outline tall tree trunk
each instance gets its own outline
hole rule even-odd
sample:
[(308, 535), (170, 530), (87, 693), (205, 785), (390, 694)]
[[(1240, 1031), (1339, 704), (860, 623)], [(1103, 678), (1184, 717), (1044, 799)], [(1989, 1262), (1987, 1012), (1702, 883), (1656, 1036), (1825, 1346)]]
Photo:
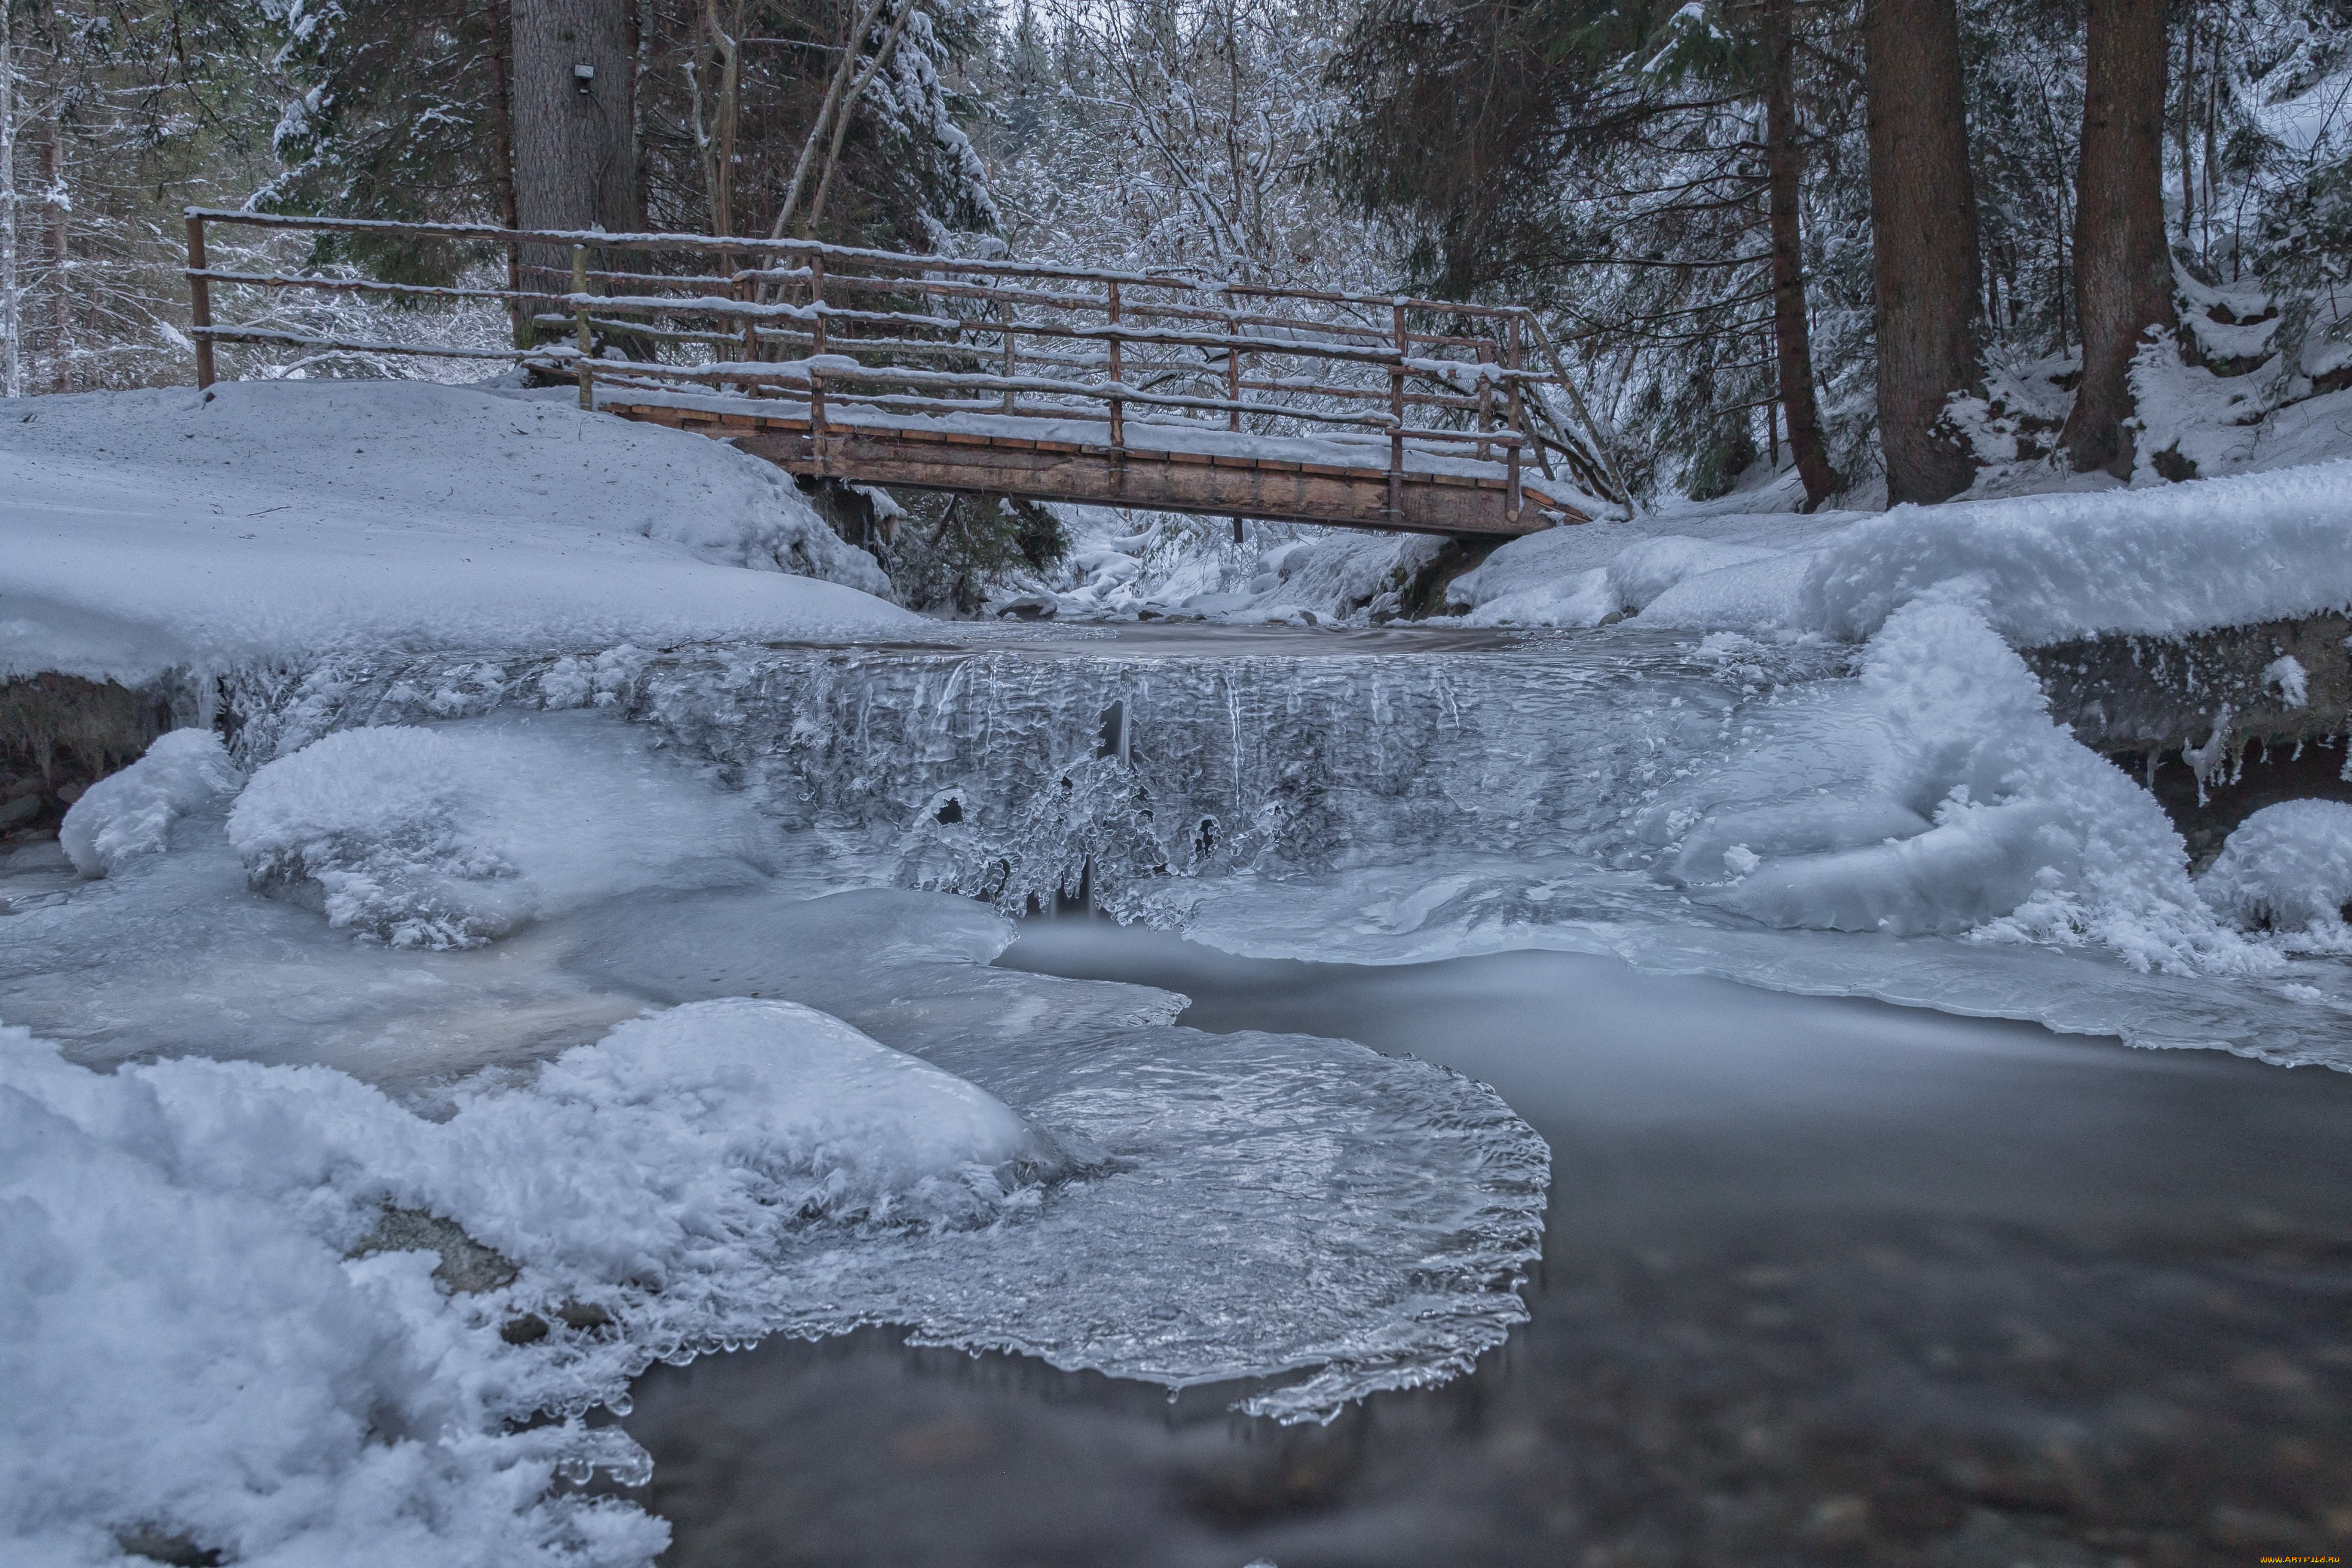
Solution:
[(1790, 451), (1806, 492), (1805, 511), (1811, 512), (1840, 487), (1840, 479), (1828, 460), (1814, 394), (1801, 245), (1801, 207), (1802, 157), (1796, 110), (1789, 23), (1793, 0), (1764, 0), (1762, 37), (1767, 57), (1766, 109), (1768, 192), (1774, 305), (1774, 337), (1780, 403), (1786, 408)]
[(2075, 403), (2062, 437), (2078, 470), (2104, 469), (2127, 479), (2137, 456), (2124, 423), (2135, 411), (2128, 381), (2129, 368), (2149, 326), (2174, 326), (2170, 263), (2162, 218), (2162, 142), (2168, 58), (2167, 0), (2088, 0), (2084, 118), (2077, 185), (2074, 284), (2084, 357)]
[(71, 347), (72, 298), (68, 221), (70, 209), (66, 192), (64, 129), (60, 116), (52, 120), (46, 137), (46, 195), (50, 274), (50, 381), (53, 393), (72, 391)]
[(1979, 297), (1978, 240), (1954, 0), (1865, 0), (1863, 26), (1874, 237), (1879, 416), (1890, 503), (1941, 501), (1967, 488), (1974, 478), (1974, 456), (1944, 416), (1949, 395), (1982, 384), (1976, 325)]
[[(491, 153), (493, 184), (502, 226), (511, 229), (519, 226), (513, 143), (512, 19), (509, 0), (488, 0), (489, 52), (492, 73), (491, 112)], [(532, 309), (523, 301), (514, 300), (509, 305), (513, 342), (517, 348), (528, 348), (536, 339), (530, 322)], [(520, 252), (509, 243), (507, 255), (508, 289), (521, 289)]]
[(21, 292), (17, 243), (19, 204), (15, 168), (16, 122), (13, 11), (4, 0), (0, 0), (0, 395), (12, 398), (24, 395)]
[[(509, 0), (512, 22), (511, 73), (514, 182), (517, 216), (524, 228), (579, 230), (600, 226), (619, 231), (633, 226), (636, 211), (630, 87), (632, 65), (626, 47), (626, 0)], [(570, 268), (569, 247), (526, 247), (526, 264)]]
[(2184, 247), (2193, 243), (2196, 209), (2195, 172), (2191, 150), (2197, 33), (2194, 3), (2186, 7), (2189, 14), (2183, 32), (2183, 68), (2180, 86), (2179, 115), (2176, 140), (2180, 162), (2181, 217), (2181, 239)]

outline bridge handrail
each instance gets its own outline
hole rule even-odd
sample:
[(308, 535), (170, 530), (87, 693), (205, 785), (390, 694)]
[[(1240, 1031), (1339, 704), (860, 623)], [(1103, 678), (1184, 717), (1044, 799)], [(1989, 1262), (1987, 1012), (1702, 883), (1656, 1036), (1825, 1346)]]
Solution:
[[(881, 250), (809, 240), (424, 224), (189, 207), (187, 268), (199, 384), (216, 379), (215, 345), (232, 343), (338, 353), (507, 361), (576, 383), (588, 407), (598, 382), (803, 400), (821, 450), (828, 401), (988, 417), (1090, 418), (1108, 425), (1109, 448), (1125, 448), (1128, 405), (1150, 427), (1218, 418), (1238, 449), (1258, 437), (1386, 439), (1392, 508), (1410, 450), (1469, 448), (1506, 470), (1515, 516), (1523, 455), (1551, 478), (1557, 455), (1583, 489), (1623, 501), (1613, 458), (1540, 321), (1524, 308), (1234, 282), (1195, 276)], [(505, 251), (507, 288), (401, 283), (264, 265), (210, 266), (205, 238), (213, 224), (278, 232), (458, 240)], [(215, 321), (213, 289), (376, 296), (417, 305), (499, 305), (509, 315), (514, 344), (363, 342), (278, 321)], [(677, 273), (589, 266), (593, 255), (620, 253), (717, 258)], [(993, 397), (944, 400), (924, 395), (953, 389)], [(877, 297), (875, 308), (842, 303), (842, 296)], [(569, 268), (549, 265), (559, 247), (571, 251)]]

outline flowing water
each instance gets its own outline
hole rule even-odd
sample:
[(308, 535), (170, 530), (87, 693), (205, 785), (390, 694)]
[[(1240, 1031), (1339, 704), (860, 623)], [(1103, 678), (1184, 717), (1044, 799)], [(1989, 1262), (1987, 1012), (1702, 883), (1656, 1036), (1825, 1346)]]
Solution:
[[(1003, 1236), (887, 1243), (904, 1267), (766, 1318), (768, 1331), (921, 1322), (764, 1344), (645, 1373), (625, 1426), (656, 1460), (646, 1503), (675, 1524), (674, 1564), (1922, 1563), (2231, 1563), (2352, 1543), (2352, 1075), (2295, 1063), (2352, 1063), (2352, 986), (2334, 960), (2246, 977), (2137, 973), (2105, 951), (1766, 927), (1710, 904), (1674, 871), (1678, 840), (1727, 788), (1782, 809), (1867, 764), (1846, 708), (1851, 648), (1665, 635), (1129, 628), (951, 628), (919, 647), (618, 648), (562, 658), (397, 658), (235, 675), (225, 701), (248, 768), (359, 724), (430, 724), (489, 759), (531, 759), (584, 814), (579, 843), (655, 868), (565, 868), (582, 898), (479, 951), (433, 954), (356, 946), (306, 909), (253, 894), (215, 818), (144, 870), (77, 886), (56, 857), (4, 870), (0, 1011), (96, 1065), (163, 1051), (331, 1063), (428, 1105), (453, 1077), (588, 1043), (642, 1008), (735, 994), (802, 1000), (945, 1067), (1057, 1131), (1097, 1124), (1134, 1148)], [(1030, 919), (1003, 953), (997, 910), (1105, 908), (1130, 921)], [(1541, 1266), (1511, 1295), (1534, 1237), (1543, 1155), (1515, 1110), (1551, 1151)], [(733, 839), (640, 848), (690, 822)]]
[[(1371, 963), (1238, 956), (1139, 925), (1031, 920), (1000, 967), (1153, 985), (1191, 997), (1183, 1026), (1337, 1036), (1444, 1064), (1494, 1085), (1552, 1146), (1553, 1192), (1531, 1322), (1458, 1384), (1372, 1397), (1325, 1426), (1281, 1428), (1229, 1413), (1243, 1387), (1153, 1392), (1015, 1359), (906, 1348), (884, 1330), (817, 1344), (784, 1342), (648, 1375), (629, 1427), (657, 1458), (650, 1503), (678, 1529), (672, 1563), (2215, 1563), (2340, 1547), (2352, 1534), (2351, 1078), (1864, 1000), (1877, 996), (2160, 1040), (2219, 1037), (2278, 1060), (2335, 1055), (2338, 1032), (2258, 990), (2141, 976), (2088, 955), (1752, 930), (1693, 907), (1643, 874), (1641, 815), (1754, 716), (1845, 668), (1840, 649), (1702, 646), (1694, 639), (1203, 638), (1161, 632), (1124, 646), (1039, 644), (936, 664), (768, 667), (742, 684), (858, 741), (855, 789), (813, 751), (793, 765), (813, 820), (877, 791), (915, 826), (890, 843), (898, 879), (1030, 907), (1073, 893), (1255, 953), (1330, 954)], [(793, 742), (709, 699), (645, 705), (752, 774)]]
[(2352, 1528), (2352, 1078), (1845, 1000), (1774, 995), (1715, 979), (1646, 977), (1601, 956), (1521, 952), (1390, 968), (1235, 958), (1160, 933), (1072, 919), (1031, 922), (1000, 964), (1070, 976), (1139, 981), (1192, 996), (1185, 1026), (1337, 1034), (1448, 1064), (1493, 1084), (1551, 1143), (1554, 1184), (1532, 1321), (1467, 1378), (1434, 1390), (1377, 1395), (1325, 1426), (1284, 1427), (1228, 1414), (1235, 1388), (1155, 1391), (1007, 1357), (905, 1349), (887, 1330), (814, 1344), (787, 1341), (647, 1375), (628, 1428), (656, 1458), (648, 1504), (674, 1522), (673, 1564), (1338, 1564), (2237, 1563), (2276, 1553), (2340, 1552)]

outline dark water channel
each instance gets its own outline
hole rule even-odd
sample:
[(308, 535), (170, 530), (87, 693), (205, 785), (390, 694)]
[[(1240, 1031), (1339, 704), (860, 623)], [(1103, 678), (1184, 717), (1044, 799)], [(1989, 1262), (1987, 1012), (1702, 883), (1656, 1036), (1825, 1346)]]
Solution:
[(1549, 1140), (1556, 1159), (1546, 1262), (1526, 1291), (1534, 1319), (1472, 1375), (1437, 1390), (1378, 1396), (1325, 1427), (1284, 1428), (1228, 1415), (1232, 1388), (1163, 1393), (1004, 1356), (904, 1348), (888, 1330), (815, 1344), (777, 1342), (646, 1375), (627, 1426), (657, 1459), (647, 1504), (675, 1525), (671, 1565), (1159, 1566), (1162, 1565), (1718, 1564), (2240, 1564), (2299, 1554), (2331, 1561), (2352, 1541), (2352, 1075), (2272, 1068), (2209, 1052), (2147, 1052), (2021, 1026), (1636, 974), (1611, 960), (1528, 952), (1391, 969), (1237, 960), (1159, 934), (1068, 919), (1033, 922), (1003, 963), (1048, 973), (1150, 983), (1192, 995), (1191, 1026), (1313, 1031), (1438, 1060), (1490, 1082)]

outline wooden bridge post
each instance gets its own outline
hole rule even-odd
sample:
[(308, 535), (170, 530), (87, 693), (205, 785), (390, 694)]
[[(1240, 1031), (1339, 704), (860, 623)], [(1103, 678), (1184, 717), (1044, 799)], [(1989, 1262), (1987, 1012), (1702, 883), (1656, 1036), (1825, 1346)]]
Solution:
[[(1108, 343), (1108, 377), (1114, 388), (1122, 382), (1121, 342), (1118, 331), (1121, 317), (1120, 289), (1117, 279), (1107, 279), (1107, 320), (1113, 331)], [(1110, 444), (1115, 450), (1124, 447), (1123, 416), (1125, 401), (1114, 394), (1108, 400), (1110, 434)]]
[(580, 408), (593, 409), (592, 332), (589, 312), (583, 299), (587, 292), (587, 248), (583, 245), (574, 245), (572, 258), (572, 292), (575, 297), (575, 324), (577, 346), (581, 356), (576, 373)]
[[(822, 252), (812, 251), (810, 258), (810, 289), (812, 322), (812, 358), (826, 353), (828, 343), (824, 310), (824, 260)], [(826, 472), (824, 384), (823, 374), (812, 365), (809, 377), (811, 391), (811, 443), (815, 469), (820, 476)]]
[[(1009, 383), (1014, 378), (1016, 372), (1016, 349), (1013, 324), (1018, 307), (1009, 302), (1004, 306), (999, 324), (1002, 349), (1003, 376)], [(1009, 384), (1003, 393), (1003, 412), (1008, 416), (1014, 415), (1016, 406), (1016, 393)]]
[(1388, 479), (1388, 512), (1392, 520), (1402, 518), (1404, 445), (1405, 370), (1403, 363), (1409, 345), (1405, 308), (1401, 300), (1392, 305), (1393, 332), (1397, 362), (1391, 370), (1391, 412), (1393, 422), (1391, 438)]
[[(741, 304), (747, 298), (747, 284), (736, 264), (736, 254), (731, 250), (722, 250), (720, 254), (720, 270), (729, 279), (728, 297)], [(753, 357), (750, 350), (754, 340), (749, 338), (739, 351), (739, 358), (747, 363)], [(714, 358), (723, 360), (730, 351), (714, 344)], [(747, 393), (756, 390), (748, 384), (741, 384)], [(748, 327), (751, 319), (748, 315), (742, 319)]]
[[(1237, 435), (1242, 429), (1240, 407), (1242, 370), (1239, 325), (1234, 312), (1228, 310), (1226, 323), (1227, 338), (1227, 384), (1228, 402), (1235, 405), (1228, 409), (1228, 431)], [(1234, 542), (1238, 545), (1245, 542), (1243, 516), (1236, 514), (1232, 519)]]
[(213, 326), (209, 297), (209, 279), (200, 275), (208, 269), (205, 250), (205, 219), (192, 213), (186, 219), (188, 279), (190, 290), (192, 326), (196, 329), (194, 339), (196, 383), (199, 389), (210, 388), (215, 378), (215, 347), (208, 331)]
[[(1490, 349), (1482, 342), (1477, 349), (1479, 369), (1476, 388), (1478, 429), (1482, 437), (1493, 428), (1492, 380), (1486, 368), (1490, 362)], [(1489, 459), (1491, 453), (1490, 443), (1482, 438), (1476, 446), (1476, 458), (1482, 462)]]
[[(1521, 473), (1522, 443), (1515, 441), (1508, 449), (1507, 520), (1516, 523), (1523, 509)], [(1514, 373), (1507, 383), (1507, 405), (1513, 431), (1524, 439), (1527, 434), (1522, 391)], [(1507, 318), (1506, 370), (1510, 373), (1518, 372), (1521, 361), (1520, 320), (1515, 315)]]

